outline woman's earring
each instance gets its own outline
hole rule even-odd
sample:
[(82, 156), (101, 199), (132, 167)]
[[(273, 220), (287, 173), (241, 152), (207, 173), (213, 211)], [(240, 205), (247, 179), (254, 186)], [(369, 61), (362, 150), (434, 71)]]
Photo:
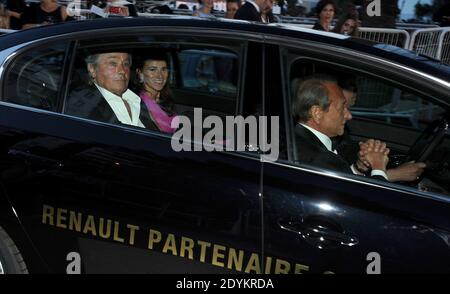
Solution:
[(144, 82), (144, 78), (143, 74), (140, 74), (139, 77), (139, 82), (142, 83)]

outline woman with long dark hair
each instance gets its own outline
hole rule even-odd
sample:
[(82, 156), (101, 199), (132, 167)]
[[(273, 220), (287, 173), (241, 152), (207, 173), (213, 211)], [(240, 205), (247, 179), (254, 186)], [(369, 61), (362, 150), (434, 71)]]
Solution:
[(146, 105), (149, 111), (150, 116), (160, 131), (167, 133), (173, 133), (176, 129), (171, 127), (172, 120), (176, 118), (172, 96), (172, 93), (168, 85), (169, 74), (168, 59), (166, 54), (157, 52), (157, 53), (146, 54), (146, 55), (138, 59), (136, 70), (137, 76), (140, 84), (139, 91), (139, 96)]
[(336, 13), (337, 7), (334, 1), (332, 0), (320, 0), (316, 6), (315, 10), (316, 10), (317, 15), (318, 13), (319, 20), (313, 27), (313, 29), (324, 31), (331, 31), (331, 25), (333, 20)]
[(335, 33), (346, 35), (354, 37), (358, 37), (359, 33), (359, 20), (353, 16), (351, 15), (345, 15), (341, 18), (340, 18), (335, 27), (334, 30)]

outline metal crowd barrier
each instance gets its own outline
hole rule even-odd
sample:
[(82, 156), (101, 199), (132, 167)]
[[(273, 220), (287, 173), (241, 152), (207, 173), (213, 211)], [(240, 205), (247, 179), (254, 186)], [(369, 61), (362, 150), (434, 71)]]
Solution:
[(410, 44), (409, 49), (421, 54), (434, 58), (441, 61), (446, 64), (450, 65), (450, 27), (444, 27), (442, 28), (420, 29), (415, 31), (412, 35)]
[[(360, 27), (359, 30), (359, 38), (365, 39), (380, 43), (383, 43), (396, 46), (407, 49), (409, 48), (410, 40), (410, 34), (406, 30), (378, 28)], [(312, 28), (313, 24), (289, 23), (289, 25), (292, 25), (307, 28)]]
[(359, 37), (363, 39), (367, 39), (375, 42), (388, 44), (407, 49), (409, 48), (410, 40), (410, 34), (405, 30), (395, 29), (379, 28), (359, 27)]
[(441, 26), (433, 24), (429, 24), (411, 23), (400, 22), (396, 23), (396, 29), (413, 30), (429, 28), (438, 28)]

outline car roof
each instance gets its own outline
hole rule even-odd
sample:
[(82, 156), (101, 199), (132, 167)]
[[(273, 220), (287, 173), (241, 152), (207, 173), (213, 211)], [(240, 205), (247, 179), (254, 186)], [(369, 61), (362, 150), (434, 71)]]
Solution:
[(170, 15), (155, 15), (155, 17), (143, 17), (125, 18), (119, 17), (67, 22), (9, 33), (1, 36), (0, 51), (8, 48), (34, 40), (58, 35), (99, 29), (127, 27), (152, 26), (178, 27), (225, 30), (246, 33), (255, 33), (301, 39), (333, 45), (358, 51), (369, 54), (403, 65), (410, 67), (443, 80), (450, 82), (450, 67), (429, 58), (417, 55), (411, 51), (395, 47), (396, 51), (391, 48), (395, 46), (382, 46), (378, 44), (333, 33), (319, 31), (287, 24), (263, 24), (239, 20), (229, 20), (221, 18), (211, 19), (204, 19), (190, 16)]

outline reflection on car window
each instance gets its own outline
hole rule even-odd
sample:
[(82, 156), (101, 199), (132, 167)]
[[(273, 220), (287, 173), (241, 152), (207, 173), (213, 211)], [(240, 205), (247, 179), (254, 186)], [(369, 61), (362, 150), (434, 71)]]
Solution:
[(41, 48), (34, 48), (19, 56), (14, 62), (11, 68), (7, 73), (4, 100), (10, 102), (22, 105), (29, 106), (41, 109), (56, 111), (58, 90), (61, 79), (62, 70), (65, 53), (65, 43), (60, 43), (50, 47)]
[(351, 108), (353, 115), (383, 122), (394, 125), (403, 126), (407, 126), (424, 129), (427, 124), (439, 118), (445, 111), (437, 105), (431, 103), (421, 97), (394, 87), (380, 81), (370, 78), (359, 76), (355, 80), (358, 90), (358, 98), (355, 104)]
[(237, 57), (235, 54), (217, 50), (199, 49), (190, 49), (188, 50), (184, 50), (179, 54), (183, 87), (187, 89), (193, 89), (208, 93), (216, 93), (228, 96), (235, 96), (237, 91)]

